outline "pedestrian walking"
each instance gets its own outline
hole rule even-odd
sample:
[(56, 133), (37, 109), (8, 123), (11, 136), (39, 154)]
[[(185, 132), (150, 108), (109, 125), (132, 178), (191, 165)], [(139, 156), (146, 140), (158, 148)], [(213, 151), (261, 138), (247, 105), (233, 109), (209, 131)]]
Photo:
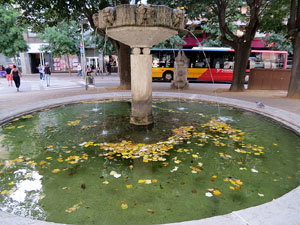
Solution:
[(5, 68), (6, 78), (8, 82), (8, 86), (13, 86), (12, 80), (13, 82), (13, 77), (11, 76), (11, 72), (12, 70), (9, 65), (8, 65), (6, 69)]
[(40, 80), (42, 81), (44, 76), (43, 71), (43, 66), (42, 68), (41, 64), (39, 64), (38, 69), (38, 70), (40, 74)]
[(90, 66), (88, 64), (87, 66), (87, 76), (91, 76), (92, 70)]
[(82, 69), (80, 63), (78, 63), (77, 68), (77, 72), (78, 74), (76, 75), (81, 76), (82, 74)]
[(111, 74), (111, 63), (109, 60), (106, 64), (108, 76), (109, 75)]
[(46, 63), (44, 70), (45, 76), (47, 87), (51, 86), (50, 85), (50, 81), (51, 69), (49, 66), (49, 63)]
[(19, 92), (20, 82), (20, 77), (22, 77), (22, 75), (18, 68), (17, 69), (16, 65), (13, 65), (13, 69), (11, 71), (10, 76), (13, 77), (14, 82), (17, 89), (17, 92)]
[(98, 65), (95, 70), (95, 76), (99, 76), (97, 75), (101, 73), (101, 71)]

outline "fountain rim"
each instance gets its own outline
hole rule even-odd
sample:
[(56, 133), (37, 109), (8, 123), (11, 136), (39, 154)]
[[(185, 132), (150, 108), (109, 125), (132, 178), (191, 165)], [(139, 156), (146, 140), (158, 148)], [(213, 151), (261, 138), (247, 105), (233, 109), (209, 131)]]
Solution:
[[(272, 201), (256, 206), (232, 212), (228, 214), (211, 217), (198, 220), (180, 222), (181, 225), (196, 224), (207, 225), (216, 223), (237, 225), (240, 224), (247, 224), (247, 219), (255, 219), (259, 222), (264, 221), (264, 224), (276, 224), (280, 223), (279, 218), (282, 218), (285, 222), (288, 215), (291, 221), (300, 221), (300, 216), (292, 213), (295, 212), (300, 211), (300, 204), (296, 204), (300, 198), (300, 186), (299, 186), (280, 197)], [(300, 124), (296, 122), (300, 120), (300, 115), (273, 107), (265, 106), (265, 108), (257, 108), (256, 103), (229, 98), (197, 94), (166, 92), (152, 92), (153, 99), (196, 100), (209, 103), (215, 103), (253, 112), (273, 120), (300, 136)], [(42, 110), (46, 108), (54, 108), (65, 105), (82, 103), (87, 101), (119, 99), (121, 100), (131, 98), (131, 92), (115, 92), (113, 93), (108, 93), (92, 94), (76, 96), (71, 96), (49, 100), (44, 100), (30, 104), (27, 104), (26, 107), (21, 109), (17, 107), (13, 109), (8, 109), (0, 111), (0, 126), (12, 120), (17, 117)], [(60, 225), (57, 223), (41, 221), (14, 215), (4, 212), (0, 210), (0, 220), (4, 219), (8, 222), (7, 225), (12, 224)], [(294, 210), (291, 213), (290, 209)]]

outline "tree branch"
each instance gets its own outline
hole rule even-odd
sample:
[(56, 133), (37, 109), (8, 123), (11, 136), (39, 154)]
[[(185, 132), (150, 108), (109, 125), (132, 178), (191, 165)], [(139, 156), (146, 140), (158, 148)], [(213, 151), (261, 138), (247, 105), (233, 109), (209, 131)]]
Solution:
[(226, 9), (228, 5), (228, 2), (225, 0), (217, 0), (217, 8), (216, 10), (218, 17), (220, 28), (221, 34), (222, 32), (222, 37), (226, 38), (226, 33), (233, 41), (237, 40), (237, 36), (233, 34), (229, 28), (228, 27), (226, 23)]
[(255, 37), (255, 34), (258, 29), (259, 25), (259, 14), (262, 3), (262, 0), (255, 0), (251, 1), (247, 0), (248, 5), (250, 8), (250, 20), (248, 24), (245, 28), (245, 33), (244, 37), (246, 41), (250, 41), (251, 40)]

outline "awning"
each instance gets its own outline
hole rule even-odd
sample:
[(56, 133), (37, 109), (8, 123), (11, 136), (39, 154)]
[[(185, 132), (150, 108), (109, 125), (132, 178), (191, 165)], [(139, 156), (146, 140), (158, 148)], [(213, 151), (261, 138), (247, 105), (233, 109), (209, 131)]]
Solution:
[(29, 43), (28, 45), (29, 47), (29, 51), (28, 49), (27, 53), (40, 53), (43, 52), (39, 49), (43, 46), (49, 45), (46, 43)]

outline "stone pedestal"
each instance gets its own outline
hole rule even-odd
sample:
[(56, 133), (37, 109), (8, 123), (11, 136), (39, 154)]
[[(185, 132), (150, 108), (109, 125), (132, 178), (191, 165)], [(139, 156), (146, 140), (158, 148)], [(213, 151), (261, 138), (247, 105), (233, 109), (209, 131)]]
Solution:
[(138, 125), (147, 125), (153, 123), (152, 110), (152, 57), (150, 54), (150, 48), (154, 45), (159, 43), (177, 34), (179, 29), (184, 29), (186, 21), (183, 10), (174, 9), (164, 6), (142, 5), (121, 5), (114, 8), (112, 7), (108, 7), (93, 15), (93, 19), (96, 27), (101, 29), (111, 38), (119, 41), (133, 48), (133, 53), (131, 56), (131, 81), (132, 103), (132, 109), (130, 123)]
[(189, 59), (185, 56), (184, 52), (180, 50), (178, 53), (177, 57), (175, 58), (174, 67), (174, 78), (171, 84), (171, 88), (178, 89), (185, 89), (189, 87), (189, 83), (188, 83), (187, 78)]
[(152, 57), (150, 54), (150, 48), (134, 48), (131, 57), (131, 83), (132, 103), (131, 110), (132, 110), (131, 114), (130, 123), (138, 125), (147, 125), (153, 123), (152, 110)]

